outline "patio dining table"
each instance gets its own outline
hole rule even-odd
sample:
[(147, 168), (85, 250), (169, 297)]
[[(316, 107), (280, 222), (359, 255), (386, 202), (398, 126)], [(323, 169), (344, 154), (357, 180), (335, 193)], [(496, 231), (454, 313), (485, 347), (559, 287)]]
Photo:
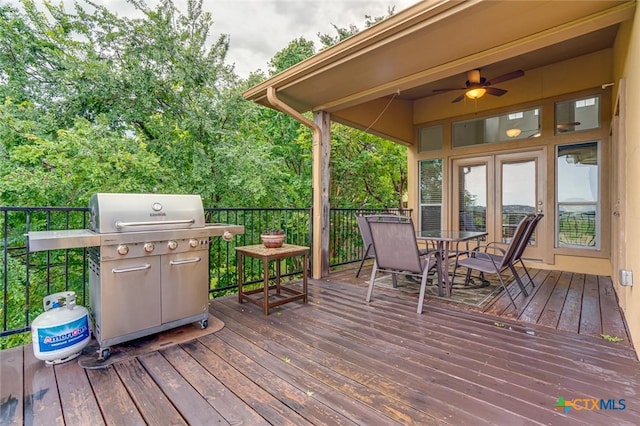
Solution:
[(489, 234), (485, 231), (471, 231), (449, 230), (427, 230), (417, 232), (417, 240), (431, 241), (435, 243), (438, 254), (436, 258), (438, 275), (440, 279), (439, 288), (439, 296), (443, 297), (443, 286), (446, 291), (447, 298), (451, 296), (453, 281), (450, 279), (448, 270), (449, 266), (449, 258), (451, 251), (451, 247), (455, 242), (456, 248), (460, 242), (467, 242), (475, 239), (479, 241), (479, 239)]

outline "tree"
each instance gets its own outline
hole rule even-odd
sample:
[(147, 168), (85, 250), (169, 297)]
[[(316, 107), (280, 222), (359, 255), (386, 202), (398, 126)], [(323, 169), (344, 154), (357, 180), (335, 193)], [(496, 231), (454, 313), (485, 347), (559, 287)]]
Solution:
[[(23, 0), (24, 16), (9, 6), (1, 6), (0, 93), (6, 101), (0, 131), (3, 138), (0, 153), (9, 162), (3, 173), (20, 170), (26, 157), (44, 149), (61, 160), (69, 148), (68, 141), (60, 141), (60, 134), (75, 138), (74, 143), (89, 152), (99, 148), (90, 142), (91, 125), (102, 143), (113, 144), (114, 153), (121, 144), (134, 143), (143, 148), (136, 151), (140, 165), (155, 164), (161, 172), (151, 181), (132, 183), (135, 178), (148, 179), (148, 170), (137, 173), (133, 167), (127, 178), (128, 186), (161, 192), (178, 191), (200, 194), (207, 206), (274, 204), (274, 199), (269, 186), (281, 178), (282, 169), (268, 166), (276, 163), (264, 138), (256, 137), (256, 130), (248, 126), (247, 118), (254, 115), (258, 107), (241, 98), (242, 83), (225, 62), (229, 39), (224, 34), (209, 44), (208, 39), (212, 23), (210, 14), (202, 12), (202, 0), (188, 0), (186, 13), (182, 15), (170, 0), (163, 0), (154, 11), (138, 0), (129, 0), (144, 16), (139, 19), (121, 18), (103, 7), (87, 2), (95, 11), (88, 12), (78, 3), (73, 14), (45, 0), (40, 11), (32, 0)], [(81, 191), (114, 191), (125, 187), (109, 179), (99, 180), (100, 185), (83, 184), (83, 164), (77, 162), (67, 173), (79, 175), (71, 179), (59, 179), (58, 169), (29, 164), (38, 176), (50, 182), (48, 202), (57, 194), (56, 205), (89, 198), (90, 194)], [(42, 201), (36, 181), (27, 179), (20, 187), (23, 192), (21, 198), (15, 189), (0, 195), (3, 203), (11, 202), (21, 205)], [(90, 157), (81, 160), (110, 172), (110, 162), (92, 163)], [(14, 152), (18, 145), (32, 146)], [(263, 170), (256, 179), (256, 169)]]
[[(377, 208), (381, 207), (402, 208), (407, 185), (406, 148), (384, 139), (359, 130), (338, 124), (333, 124), (332, 128), (331, 177), (331, 205), (335, 207), (366, 207)], [(338, 35), (318, 34), (323, 48), (328, 48), (359, 32), (358, 26), (351, 24), (347, 29), (333, 25)], [(387, 18), (365, 15), (365, 29)], [(387, 17), (393, 15), (395, 8), (389, 8)]]

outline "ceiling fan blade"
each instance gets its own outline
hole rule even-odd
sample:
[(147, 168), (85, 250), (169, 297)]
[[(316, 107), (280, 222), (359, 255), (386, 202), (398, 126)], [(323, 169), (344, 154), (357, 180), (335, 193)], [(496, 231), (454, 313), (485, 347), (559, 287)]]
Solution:
[(524, 71), (522, 70), (517, 70), (506, 74), (496, 77), (485, 83), (487, 86), (499, 83), (520, 77), (524, 76)]
[(495, 96), (501, 96), (508, 92), (506, 91), (508, 90), (492, 87), (485, 87), (486, 90), (488, 94)]
[(435, 89), (431, 91), (435, 93), (440, 93), (452, 91), (461, 90), (466, 90), (466, 88), (443, 88), (439, 89)]
[(463, 94), (460, 95), (453, 100), (452, 103), (456, 103), (461, 101), (465, 96), (464, 92)]

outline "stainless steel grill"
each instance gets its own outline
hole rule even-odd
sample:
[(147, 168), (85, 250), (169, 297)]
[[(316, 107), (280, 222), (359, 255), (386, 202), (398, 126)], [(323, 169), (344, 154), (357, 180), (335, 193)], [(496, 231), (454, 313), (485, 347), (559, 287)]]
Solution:
[(110, 357), (110, 346), (193, 322), (199, 322), (203, 328), (208, 325), (209, 255), (209, 237), (232, 238), (234, 234), (244, 233), (244, 227), (225, 224), (206, 224), (201, 198), (197, 195), (155, 194), (129, 194), (97, 193), (90, 198), (90, 229), (86, 230), (32, 232), (28, 234), (30, 251), (36, 251), (83, 247), (92, 247), (89, 251), (89, 270), (90, 311), (94, 336), (100, 345), (99, 359)]

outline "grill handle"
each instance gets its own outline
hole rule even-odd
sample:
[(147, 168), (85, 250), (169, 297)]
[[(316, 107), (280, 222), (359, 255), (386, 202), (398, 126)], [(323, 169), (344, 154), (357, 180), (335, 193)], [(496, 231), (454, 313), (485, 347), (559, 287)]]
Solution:
[(158, 222), (154, 221), (140, 222), (127, 222), (117, 221), (114, 225), (118, 228), (132, 227), (145, 226), (154, 226), (171, 225), (194, 224), (196, 219), (185, 219), (183, 220), (173, 220)]
[(144, 265), (132, 267), (130, 268), (113, 268), (112, 271), (114, 274), (131, 272), (147, 270), (151, 268), (151, 264), (144, 264)]
[(180, 260), (172, 260), (169, 262), (171, 266), (172, 265), (180, 265), (185, 264), (196, 263), (201, 261), (201, 257), (197, 257), (195, 258)]

